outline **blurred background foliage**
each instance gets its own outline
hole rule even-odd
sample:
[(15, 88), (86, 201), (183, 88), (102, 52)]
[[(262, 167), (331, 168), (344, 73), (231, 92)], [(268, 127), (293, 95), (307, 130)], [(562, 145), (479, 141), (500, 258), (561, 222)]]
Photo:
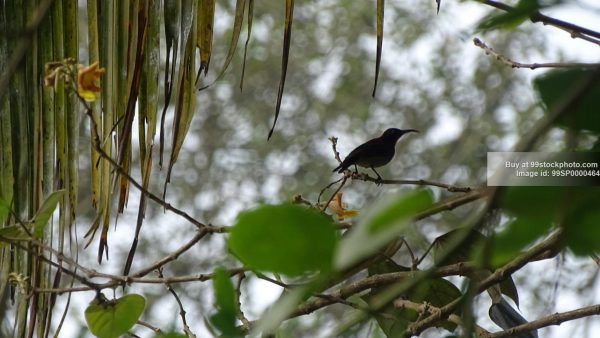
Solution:
[[(486, 152), (510, 150), (544, 113), (530, 81), (541, 72), (511, 68), (473, 47), (472, 38), (476, 35), (516, 61), (561, 61), (563, 52), (552, 40), (554, 35), (566, 34), (541, 25), (526, 24), (510, 30), (475, 31), (478, 20), (493, 10), (478, 3), (445, 1), (438, 16), (433, 1), (386, 1), (383, 52), (377, 94), (371, 97), (375, 77), (376, 15), (375, 2), (321, 0), (296, 3), (286, 83), (279, 119), (272, 138), (266, 141), (273, 118), (280, 74), (285, 1), (256, 1), (246, 61), (243, 90), (240, 90), (246, 23), (229, 69), (217, 80), (230, 45), (235, 8), (235, 1), (217, 2), (210, 70), (198, 80), (209, 87), (196, 93), (195, 113), (173, 171), (165, 200), (208, 224), (230, 225), (239, 212), (263, 203), (288, 201), (298, 194), (315, 203), (322, 189), (339, 176), (330, 172), (337, 165), (328, 138), (335, 135), (342, 158), (361, 142), (376, 136), (389, 127), (420, 129), (421, 133), (400, 140), (396, 159), (379, 172), (387, 179), (425, 179), (474, 188), (485, 184)], [(125, 212), (115, 222), (113, 214), (108, 239), (111, 250), (110, 260), (97, 267), (95, 244), (84, 250), (82, 236), (96, 218), (91, 195), (89, 120), (82, 114), (74, 117), (81, 140), (78, 145), (79, 173), (74, 236), (78, 238), (80, 263), (118, 274), (122, 269), (134, 232), (140, 193), (132, 187)], [(530, 318), (554, 310), (557, 294), (566, 289), (583, 300), (592, 292), (597, 270), (586, 268), (594, 264), (565, 254), (554, 259), (555, 270), (533, 282), (522, 275), (514, 278), (525, 299), (522, 308)], [(191, 237), (195, 229), (150, 201), (133, 269), (165, 256)], [(214, 271), (215, 266), (236, 264), (227, 254), (221, 234), (212, 235), (164, 269), (165, 276)], [(438, 235), (465, 223), (483, 204), (476, 202), (446, 213), (441, 213), (422, 221), (410, 236), (415, 249), (422, 250)], [(129, 291), (142, 293), (148, 300), (144, 320), (165, 328), (179, 326), (176, 304), (162, 285), (132, 285)], [(334, 305), (313, 315), (286, 321), (282, 336), (321, 336), (345, 315), (343, 306)], [(214, 309), (211, 289), (208, 283), (175, 284), (192, 319), (192, 328), (202, 336), (205, 332), (201, 318)], [(344, 188), (344, 201), (353, 209), (364, 210), (380, 198), (412, 187), (387, 185), (380, 186), (356, 180)], [(280, 290), (250, 276), (243, 286), (242, 306), (250, 319), (257, 316)], [(66, 335), (84, 336), (82, 309), (92, 298), (91, 292), (74, 294)], [(83, 1), (79, 8), (79, 62), (91, 63), (88, 34), (90, 10)], [(556, 127), (537, 143), (538, 150), (560, 151), (573, 142), (573, 135)], [(6, 24), (14, 2), (3, 0), (3, 62), (7, 61), (13, 31)], [(158, 195), (162, 194), (166, 168), (159, 169), (155, 159), (149, 189)], [(141, 157), (137, 139), (131, 149), (131, 175), (141, 181)], [(382, 334), (372, 321), (346, 332), (348, 337)], [(10, 88), (10, 110), (17, 115), (13, 103), (19, 100), (19, 70)], [(158, 100), (160, 112), (165, 99), (164, 64), (160, 63)], [(36, 79), (40, 79), (43, 62), (62, 59), (66, 54), (43, 55), (41, 47)], [(578, 135), (575, 143), (588, 148), (597, 140), (597, 135)], [(491, 217), (491, 228), (508, 224), (506, 214)], [(431, 188), (436, 200), (452, 194), (441, 189)], [(11, 332), (11, 322), (3, 319), (0, 333)], [(176, 100), (171, 99), (166, 119), (171, 122)], [(160, 40), (160, 58), (165, 58), (165, 40)], [(163, 33), (163, 16), (149, 18), (158, 22)], [(168, 140), (173, 132), (168, 126), (164, 131)], [(137, 135), (140, 127), (133, 123), (133, 135)], [(406, 258), (406, 252), (400, 251), (400, 261)], [(422, 336), (437, 336), (435, 330)], [(165, 155), (171, 151), (168, 141)], [(59, 300), (62, 309), (66, 300)]]

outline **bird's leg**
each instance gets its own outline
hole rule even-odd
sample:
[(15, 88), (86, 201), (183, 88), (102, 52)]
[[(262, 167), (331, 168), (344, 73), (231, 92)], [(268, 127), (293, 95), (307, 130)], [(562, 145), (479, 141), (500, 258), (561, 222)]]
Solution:
[(376, 173), (377, 177), (377, 181), (379, 181), (378, 185), (379, 184), (382, 184), (380, 183), (383, 179), (382, 178), (374, 168), (373, 166), (369, 167)]
[(358, 174), (358, 171), (357, 166), (358, 165), (354, 164), (355, 172), (355, 174)]

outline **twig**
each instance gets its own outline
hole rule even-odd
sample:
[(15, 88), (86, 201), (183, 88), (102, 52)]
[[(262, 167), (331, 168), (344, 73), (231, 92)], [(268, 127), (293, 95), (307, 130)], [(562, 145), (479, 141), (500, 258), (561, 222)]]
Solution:
[[(428, 303), (416, 303), (409, 300), (403, 299), (398, 299), (393, 302), (395, 308), (402, 310), (403, 309), (410, 309), (416, 311), (420, 313), (425, 313), (434, 314), (441, 310), (440, 309)], [(465, 326), (462, 320), (457, 314), (452, 314), (448, 317), (448, 321), (461, 326)], [(479, 326), (475, 324), (475, 332), (478, 338), (483, 335), (490, 334), (490, 332)]]
[(498, 60), (504, 63), (513, 68), (528, 68), (533, 70), (539, 68), (591, 68), (600, 67), (600, 63), (579, 63), (575, 62), (563, 63), (522, 63), (514, 61), (507, 57), (497, 52), (492, 48), (488, 46), (482, 41), (478, 38), (473, 38), (474, 45), (484, 50), (486, 54), (494, 56)]
[(336, 137), (330, 137), (329, 140), (331, 142), (333, 151), (334, 153), (334, 157), (340, 164), (342, 161), (339, 153), (337, 150), (337, 144), (338, 138)]
[[(196, 336), (191, 330), (188, 324), (187, 323), (186, 316), (186, 312), (181, 301), (179, 297), (172, 287), (171, 287), (170, 283), (166, 283), (164, 284), (168, 291), (172, 294), (176, 301), (179, 307), (179, 312), (183, 325), (185, 334), (186, 333), (187, 337), (190, 337), (195, 338)], [(162, 267), (158, 269), (158, 274), (159, 278), (164, 278), (162, 271)]]
[(193, 238), (178, 249), (173, 252), (167, 256), (159, 260), (147, 267), (133, 274), (132, 273), (132, 277), (140, 277), (144, 276), (153, 271), (178, 258), (182, 254), (188, 250), (194, 245), (202, 239), (207, 233), (207, 231), (200, 230)]
[(245, 316), (241, 308), (241, 287), (242, 283), (246, 276), (244, 273), (240, 273), (242, 274), (239, 274), (236, 290), (237, 303), (238, 315), (239, 318), (242, 323), (244, 330), (247, 331), (250, 329), (250, 325), (251, 325), (249, 321)]
[[(325, 191), (334, 185), (344, 180), (344, 184), (347, 178), (345, 176), (335, 181), (330, 183), (320, 191), (317, 201), (317, 205), (321, 204), (320, 203), (321, 196), (323, 195)], [(324, 205), (327, 206), (328, 204), (328, 203)], [(335, 195), (336, 194), (332, 195), (335, 196)], [(323, 210), (325, 210), (324, 208)]]
[(160, 328), (156, 327), (149, 323), (138, 319), (137, 324), (147, 328), (154, 332), (156, 334), (161, 334), (162, 332), (162, 330)]
[[(344, 176), (340, 185), (334, 192), (329, 199), (323, 206), (321, 211), (324, 212), (325, 210), (329, 205), (338, 193), (346, 183), (347, 181), (347, 176)], [(331, 186), (331, 184), (327, 186)]]

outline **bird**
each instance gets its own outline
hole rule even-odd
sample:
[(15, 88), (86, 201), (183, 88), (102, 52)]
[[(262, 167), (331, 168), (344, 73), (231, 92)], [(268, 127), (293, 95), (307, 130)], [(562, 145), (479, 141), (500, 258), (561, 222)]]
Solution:
[(378, 181), (382, 181), (382, 177), (378, 173), (375, 168), (383, 166), (390, 162), (393, 158), (395, 154), (395, 146), (398, 140), (405, 134), (411, 132), (418, 132), (418, 130), (412, 129), (407, 129), (389, 128), (379, 137), (370, 140), (360, 145), (350, 152), (349, 154), (332, 172), (342, 173), (351, 166), (354, 165), (356, 173), (357, 171), (356, 165), (363, 167), (372, 169), (378, 177)]

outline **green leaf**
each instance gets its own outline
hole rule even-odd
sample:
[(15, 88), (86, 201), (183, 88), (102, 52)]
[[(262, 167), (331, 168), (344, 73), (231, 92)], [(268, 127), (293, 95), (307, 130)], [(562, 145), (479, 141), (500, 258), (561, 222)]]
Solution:
[(501, 192), (500, 203), (506, 211), (515, 216), (531, 218), (550, 222), (558, 219), (561, 213), (560, 208), (555, 207), (563, 204), (565, 187), (544, 187), (522, 186), (513, 186), (505, 189)]
[(231, 228), (228, 244), (230, 250), (241, 261), (250, 268), (263, 271), (269, 271), (294, 276), (310, 272), (331, 270), (333, 253), (336, 246), (337, 239), (335, 230), (330, 219), (317, 211), (296, 205), (288, 204), (280, 205), (265, 205), (252, 210), (240, 213), (235, 225)]
[(36, 238), (41, 239), (43, 236), (45, 228), (50, 218), (54, 212), (57, 206), (65, 191), (63, 190), (59, 190), (52, 193), (47, 197), (38, 210), (33, 220), (34, 229), (33, 234)]
[(499, 235), (500, 245), (505, 242), (508, 247), (498, 249), (497, 262), (505, 260), (509, 254), (517, 252), (519, 246), (522, 248), (546, 232), (552, 225), (561, 225), (564, 230), (565, 244), (578, 255), (586, 255), (600, 251), (600, 230), (596, 225), (600, 220), (600, 214), (597, 209), (600, 204), (600, 187), (510, 187), (504, 191), (500, 199), (500, 203), (509, 214), (516, 217), (515, 224), (510, 226), (505, 233)]
[(402, 234), (411, 221), (418, 213), (423, 211), (432, 205), (433, 199), (430, 191), (425, 189), (412, 191), (382, 203), (377, 207), (366, 213), (364, 217), (340, 243), (340, 245), (335, 255), (335, 267), (341, 270), (366, 257), (373, 253), (398, 236)]
[(145, 306), (145, 299), (141, 295), (135, 294), (129, 294), (118, 299), (109, 301), (100, 293), (90, 304), (85, 311), (85, 316), (86, 322), (92, 334), (99, 338), (116, 338), (130, 330), (140, 317), (144, 310)]
[[(13, 225), (0, 228), (0, 237), (6, 240), (10, 241), (29, 240), (29, 235), (25, 231), (20, 225)], [(7, 244), (4, 240), (0, 242), (0, 248)]]
[(210, 323), (221, 332), (224, 337), (237, 337), (241, 336), (241, 332), (236, 326), (236, 316), (238, 312), (235, 289), (230, 279), (229, 273), (224, 268), (219, 268), (216, 272), (213, 278), (213, 287), (215, 295), (215, 300), (217, 311), (215, 314), (210, 317)]
[(438, 266), (470, 261), (473, 257), (473, 252), (480, 252), (487, 239), (483, 234), (475, 230), (467, 228), (457, 228), (437, 237), (432, 243), (434, 262)]
[(496, 28), (509, 29), (514, 29), (526, 20), (540, 8), (540, 6), (537, 0), (520, 0), (518, 4), (513, 9), (497, 15), (490, 15), (484, 18), (478, 25), (478, 29), (482, 31), (488, 31)]
[(521, 252), (521, 250), (548, 232), (549, 228), (551, 227), (551, 223), (546, 220), (542, 217), (531, 217), (521, 216), (511, 222), (506, 229), (496, 235), (493, 240), (492, 245), (492, 251), (491, 264), (494, 266), (499, 266), (508, 262)]
[[(540, 96), (548, 111), (552, 111), (563, 105), (566, 98), (572, 96), (572, 91), (580, 87), (582, 83), (592, 79), (592, 77), (598, 75), (592, 70), (571, 69), (567, 70), (554, 70), (538, 77), (534, 80), (534, 84)], [(596, 78), (594, 85), (581, 96), (577, 100), (577, 104), (572, 106), (572, 110), (565, 114), (557, 121), (557, 125), (578, 130), (586, 130), (600, 133), (600, 114), (598, 114), (598, 107), (600, 107), (600, 82)]]

